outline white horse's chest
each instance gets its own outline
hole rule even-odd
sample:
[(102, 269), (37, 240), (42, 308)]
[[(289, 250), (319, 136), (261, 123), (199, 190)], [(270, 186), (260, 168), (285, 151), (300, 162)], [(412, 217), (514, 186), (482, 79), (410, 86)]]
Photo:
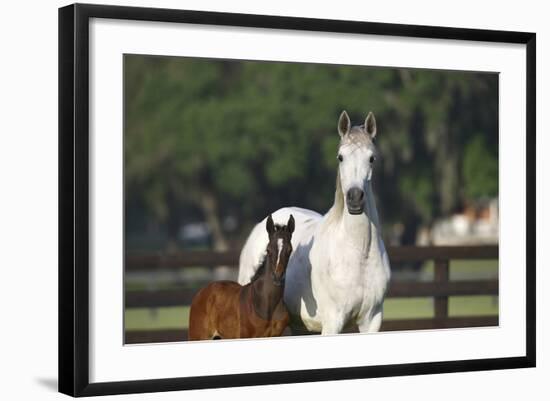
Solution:
[[(292, 236), (293, 251), (287, 270), (285, 289), (285, 303), (295, 322), (295, 328), (300, 329), (302, 325), (309, 331), (332, 333), (340, 332), (343, 327), (350, 323), (363, 323), (362, 331), (377, 331), (376, 324), (370, 327), (371, 318), (381, 319), (381, 308), (390, 273), (388, 258), (382, 241), (375, 226), (352, 226), (336, 221), (329, 226), (321, 216), (312, 212), (294, 208), (280, 209), (273, 214), (276, 221), (286, 221), (291, 213), (296, 221), (296, 230)], [(241, 255), (241, 271), (240, 280), (244, 284), (249, 281), (262, 251), (265, 247), (265, 238), (251, 235)], [(264, 226), (260, 225), (254, 232), (264, 235)]]
[(359, 318), (368, 313), (376, 306), (382, 303), (389, 278), (389, 268), (385, 263), (383, 244), (370, 244), (367, 249), (356, 244), (339, 245), (323, 244), (319, 243), (318, 246), (314, 245), (312, 252), (312, 286), (313, 294), (319, 303), (322, 310), (331, 309), (328, 313), (342, 315), (346, 321)]

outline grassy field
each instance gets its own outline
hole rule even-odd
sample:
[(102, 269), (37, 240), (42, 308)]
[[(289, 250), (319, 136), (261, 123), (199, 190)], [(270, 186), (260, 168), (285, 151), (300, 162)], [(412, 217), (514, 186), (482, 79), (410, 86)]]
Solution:
[[(188, 324), (189, 306), (179, 307), (145, 308), (126, 309), (125, 314), (125, 326), (127, 330), (183, 328), (187, 328)], [(433, 298), (388, 298), (384, 304), (384, 320), (419, 318), (428, 318), (433, 317)], [(498, 297), (492, 296), (457, 296), (449, 298), (449, 316), (473, 316), (498, 315)], [(498, 278), (498, 261), (457, 261), (450, 264), (450, 280), (481, 280)], [(422, 281), (431, 281), (433, 277), (433, 263), (427, 262), (422, 268), (418, 277)], [(173, 284), (159, 282), (160, 289), (173, 288)], [(136, 289), (140, 287), (127, 283), (127, 289)]]
[[(498, 260), (472, 260), (468, 261), (450, 261), (450, 281), (471, 280), (477, 280), (498, 279)], [(433, 280), (434, 272), (434, 265), (432, 261), (428, 261), (423, 265), (421, 272), (421, 279), (429, 281)]]
[[(170, 307), (150, 309), (142, 308), (128, 309), (125, 314), (127, 330), (148, 329), (188, 328), (189, 306)], [(433, 317), (433, 300), (429, 298), (390, 298), (384, 302), (384, 320), (412, 318), (428, 318)], [(467, 316), (494, 315), (498, 314), (498, 298), (490, 296), (465, 296), (463, 297), (450, 297), (449, 306), (450, 316)]]

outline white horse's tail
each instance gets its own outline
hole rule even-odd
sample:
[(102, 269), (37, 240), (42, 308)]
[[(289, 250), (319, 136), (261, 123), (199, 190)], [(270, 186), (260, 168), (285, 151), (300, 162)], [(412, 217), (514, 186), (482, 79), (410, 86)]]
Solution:
[[(239, 284), (244, 285), (249, 282), (265, 257), (266, 249), (269, 240), (266, 228), (266, 217), (254, 227), (246, 241), (240, 255), (238, 280)], [(323, 217), (321, 215), (313, 211), (296, 207), (287, 207), (278, 210), (271, 215), (275, 224), (286, 225), (291, 214), (292, 214), (295, 220), (295, 231), (292, 237), (292, 245), (296, 249), (305, 228), (318, 221)]]

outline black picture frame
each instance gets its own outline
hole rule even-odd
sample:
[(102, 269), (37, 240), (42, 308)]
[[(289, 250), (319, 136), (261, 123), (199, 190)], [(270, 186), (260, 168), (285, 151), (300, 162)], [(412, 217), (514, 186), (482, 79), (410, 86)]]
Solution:
[[(59, 8), (59, 341), (59, 391), (72, 396), (84, 396), (226, 387), (394, 376), (534, 367), (536, 362), (535, 277), (536, 273), (535, 248), (535, 205), (536, 35), (532, 33), (333, 20), (164, 9), (76, 4)], [(95, 383), (89, 383), (89, 171), (89, 70), (89, 23), (91, 18), (150, 21), (330, 32), (523, 44), (526, 45), (526, 131), (527, 135), (526, 250), (526, 356), (519, 357), (340, 368), (161, 379)]]

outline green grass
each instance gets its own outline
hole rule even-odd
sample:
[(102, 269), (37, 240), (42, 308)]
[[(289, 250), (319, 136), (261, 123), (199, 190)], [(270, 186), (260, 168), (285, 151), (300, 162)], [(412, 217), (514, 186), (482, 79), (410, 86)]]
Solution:
[[(146, 330), (184, 328), (188, 328), (189, 309), (188, 305), (178, 307), (146, 308), (126, 309), (125, 314), (125, 326), (127, 330), (136, 330), (141, 329)], [(384, 320), (420, 318), (433, 318), (433, 298), (387, 298), (384, 304)], [(492, 296), (455, 296), (449, 298), (449, 313), (450, 317), (467, 316), (475, 316), (498, 315), (498, 297)], [(498, 279), (498, 261), (481, 261), (451, 261), (450, 268), (450, 280), (475, 280)], [(427, 262), (422, 268), (420, 276), (421, 281), (433, 281), (433, 263)], [(157, 283), (158, 290), (175, 289), (182, 288), (182, 284), (176, 284), (161, 281)], [(126, 283), (126, 289), (131, 290), (143, 290), (143, 285), (138, 283)]]
[[(463, 260), (450, 261), (450, 281), (471, 280), (475, 280), (498, 279), (498, 260), (471, 260), (467, 261)], [(434, 276), (434, 266), (433, 261), (427, 261), (422, 268), (421, 273), (421, 281), (432, 281)]]
[[(127, 309), (125, 313), (126, 330), (151, 329), (149, 330), (161, 329), (188, 328), (189, 309), (188, 305), (183, 307), (142, 308)], [(420, 318), (433, 318), (433, 298), (388, 298), (384, 304), (384, 320)], [(450, 317), (494, 315), (498, 315), (498, 298), (490, 296), (458, 296), (449, 298), (449, 313)]]
[(468, 316), (476, 316), (499, 315), (499, 304), (497, 296), (455, 296), (453, 297), (449, 297), (449, 314), (451, 317)]
[[(416, 318), (433, 318), (433, 298), (387, 298), (384, 303), (384, 319), (387, 320)], [(454, 296), (449, 298), (449, 316), (453, 317), (464, 316), (475, 316), (498, 315), (498, 298), (491, 296)]]
[(433, 316), (433, 302), (431, 298), (389, 298), (384, 301), (384, 320), (404, 319), (415, 318), (429, 318)]
[(161, 329), (188, 328), (189, 312), (189, 306), (182, 306), (180, 307), (144, 308), (138, 308), (126, 309), (125, 314), (125, 326), (126, 330), (131, 330), (148, 329), (152, 330)]

